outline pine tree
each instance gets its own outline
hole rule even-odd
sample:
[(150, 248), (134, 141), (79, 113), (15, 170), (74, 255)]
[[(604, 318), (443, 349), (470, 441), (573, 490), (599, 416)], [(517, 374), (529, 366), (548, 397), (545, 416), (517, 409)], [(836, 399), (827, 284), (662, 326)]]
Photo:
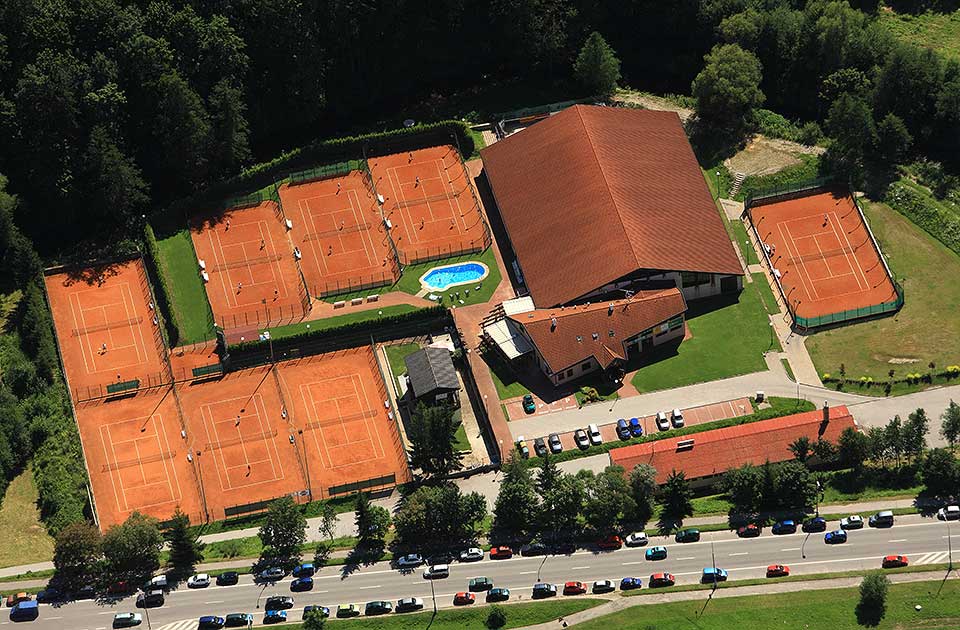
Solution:
[(574, 74), (578, 82), (593, 95), (605, 96), (613, 93), (617, 86), (617, 81), (621, 78), (620, 69), (620, 62), (614, 51), (599, 32), (594, 31), (589, 35), (579, 53), (574, 65)]
[(187, 575), (193, 572), (194, 567), (202, 560), (204, 544), (199, 541), (198, 534), (190, 530), (189, 517), (178, 508), (175, 512), (169, 526), (164, 533), (169, 549), (169, 561), (173, 568), (174, 572), (180, 575)]

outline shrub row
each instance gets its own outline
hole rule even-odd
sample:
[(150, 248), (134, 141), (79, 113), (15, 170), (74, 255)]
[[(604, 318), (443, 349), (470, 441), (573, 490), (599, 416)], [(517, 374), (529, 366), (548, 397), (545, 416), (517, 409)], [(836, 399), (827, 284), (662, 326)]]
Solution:
[(166, 333), (168, 345), (172, 349), (178, 345), (180, 337), (180, 324), (177, 320), (170, 296), (171, 292), (167, 284), (167, 275), (163, 269), (159, 249), (152, 226), (148, 222), (144, 229), (144, 239), (146, 246), (146, 254), (143, 258), (154, 288), (157, 309), (163, 322), (163, 328)]
[(810, 146), (816, 145), (823, 137), (822, 131), (816, 122), (810, 121), (801, 125), (791, 121), (778, 113), (765, 109), (757, 109), (754, 113), (754, 119), (759, 132), (768, 137), (779, 138)]
[(895, 182), (888, 189), (884, 198), (884, 202), (919, 226), (960, 256), (960, 216), (941, 208), (932, 198), (902, 182)]
[(960, 365), (951, 365), (938, 372), (914, 373), (907, 373), (902, 378), (890, 379), (875, 379), (869, 376), (862, 376), (858, 378), (836, 377), (829, 373), (824, 373), (821, 380), (826, 384), (854, 385), (867, 388), (876, 387), (890, 388), (898, 384), (907, 384), (912, 385), (920, 383), (932, 383), (936, 379), (941, 379), (947, 381), (960, 378)]

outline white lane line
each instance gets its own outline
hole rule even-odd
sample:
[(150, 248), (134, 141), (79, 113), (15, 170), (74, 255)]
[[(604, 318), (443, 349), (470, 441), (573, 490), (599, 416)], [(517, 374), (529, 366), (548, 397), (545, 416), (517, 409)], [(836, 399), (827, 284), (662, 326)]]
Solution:
[(693, 560), (696, 558), (694, 557), (680, 557), (682, 558), (677, 558), (678, 561)]
[(205, 605), (220, 604), (224, 603), (224, 601), (222, 600), (217, 600), (219, 601), (214, 601), (204, 602)]
[(733, 553), (727, 554), (730, 556), (741, 556), (748, 555), (749, 552), (736, 552), (738, 553)]
[[(948, 538), (960, 538), (960, 534), (956, 535), (952, 535)], [(943, 539), (947, 539), (948, 537), (948, 536), (944, 535), (940, 537)]]
[(891, 540), (887, 541), (890, 543), (894, 543), (905, 542), (908, 540), (906, 539), (893, 539), (895, 540)]
[(781, 549), (781, 552), (798, 551), (802, 549), (798, 547), (796, 548), (787, 548)]
[(643, 564), (643, 562), (641, 561), (633, 561), (631, 562), (627, 562), (621, 563), (623, 567), (624, 566), (634, 565)]
[(536, 571), (525, 571), (527, 572), (522, 572), (516, 573), (519, 575), (526, 575), (535, 574), (538, 572)]
[(374, 585), (376, 586), (371, 586), (357, 587), (358, 590), (362, 590), (377, 589), (382, 588), (382, 585)]
[(572, 567), (571, 570), (577, 570), (588, 569), (591, 567), (587, 566), (578, 566), (576, 567)]

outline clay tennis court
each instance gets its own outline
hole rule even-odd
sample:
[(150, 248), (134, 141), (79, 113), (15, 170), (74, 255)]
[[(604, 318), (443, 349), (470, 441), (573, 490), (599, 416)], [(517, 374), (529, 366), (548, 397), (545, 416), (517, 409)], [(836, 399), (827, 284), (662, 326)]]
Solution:
[(377, 192), (384, 197), (383, 209), (385, 217), (392, 225), (391, 233), (403, 264), (413, 264), (420, 260), (435, 259), (460, 253), (485, 249), (488, 243), (483, 217), (470, 187), (472, 185), (455, 148), (451, 146), (440, 146), (372, 158), (368, 162)]
[(196, 221), (191, 227), (191, 234), (196, 252), (209, 279), (204, 285), (216, 322), (225, 329), (246, 328), (287, 323), (301, 319), (308, 305), (292, 249), (287, 239), (279, 207), (274, 201), (265, 201), (256, 206), (226, 211), (215, 220)]
[(137, 380), (140, 387), (151, 387), (170, 382), (161, 333), (154, 319), (150, 290), (141, 260), (135, 259), (98, 268), (66, 273), (55, 273), (45, 276), (45, 283), (68, 382), (76, 400), (106, 395), (106, 385)]
[(203, 515), (196, 476), (187, 457), (188, 449), (180, 434), (181, 426), (171, 386), (139, 393), (136, 397), (86, 403), (78, 406), (76, 413), (98, 516), (102, 530), (122, 522), (134, 511), (164, 520), (169, 519), (178, 507), (198, 523)]
[(795, 317), (812, 318), (884, 304), (897, 299), (897, 292), (852, 197), (844, 190), (836, 189), (784, 201), (754, 206), (751, 210), (751, 217), (772, 265), (779, 277), (783, 292)]
[(294, 185), (283, 184), (279, 191), (286, 215), (294, 224), (289, 236), (302, 255), (300, 263), (310, 294), (318, 298), (348, 291), (353, 288), (379, 286), (395, 283), (399, 271), (378, 205), (365, 174), (359, 171), (351, 171), (349, 175)]
[(188, 437), (194, 457), (199, 461), (201, 487), (212, 520), (224, 519), (224, 508), (273, 498), (307, 489), (295, 448), (289, 439), (292, 429), (284, 417), (285, 410), (276, 381), (269, 365), (231, 373), (218, 380), (194, 384), (180, 389), (180, 397), (186, 421)]
[(406, 458), (395, 421), (388, 415), (386, 390), (376, 365), (373, 352), (368, 348), (357, 348), (277, 364), (278, 374), (285, 398), (291, 406), (293, 423), (305, 451), (313, 498), (327, 498), (331, 487), (394, 474), (398, 484), (410, 479)]

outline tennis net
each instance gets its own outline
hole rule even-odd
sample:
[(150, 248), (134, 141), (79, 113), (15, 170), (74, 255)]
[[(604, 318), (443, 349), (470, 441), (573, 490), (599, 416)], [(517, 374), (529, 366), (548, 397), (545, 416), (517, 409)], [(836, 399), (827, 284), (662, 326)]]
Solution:
[(109, 322), (102, 324), (72, 329), (71, 336), (77, 336), (119, 328), (130, 326), (141, 323), (143, 320), (142, 316), (139, 317)]
[(207, 450), (216, 450), (225, 448), (239, 444), (267, 440), (277, 436), (277, 430), (271, 430), (249, 435), (245, 435), (216, 442), (208, 442), (206, 445)]
[(153, 463), (168, 459), (172, 459), (176, 453), (172, 451), (168, 451), (158, 453), (153, 455), (109, 463), (102, 466), (102, 472), (112, 471), (144, 464)]
[(310, 422), (305, 425), (305, 430), (309, 430), (327, 426), (340, 425), (343, 423), (371, 418), (375, 418), (377, 414), (377, 410), (367, 410), (363, 411), (336, 417), (323, 419)]
[(210, 272), (218, 272), (232, 269), (248, 267), (275, 262), (281, 260), (282, 256), (278, 254), (266, 256), (219, 264), (211, 267)]
[(430, 202), (448, 200), (459, 197), (460, 192), (450, 192), (441, 194), (419, 198), (399, 201), (395, 204), (401, 208), (407, 208), (413, 206), (425, 204)]
[(345, 226), (341, 229), (334, 229), (321, 232), (315, 232), (306, 234), (303, 242), (319, 240), (339, 235), (354, 233), (362, 231), (366, 231), (371, 228), (371, 224), (368, 222), (349, 226)]
[(786, 257), (785, 261), (791, 263), (806, 262), (825, 259), (843, 255), (854, 254), (858, 248), (854, 247), (844, 247), (841, 248), (814, 253), (801, 255), (794, 257)]

